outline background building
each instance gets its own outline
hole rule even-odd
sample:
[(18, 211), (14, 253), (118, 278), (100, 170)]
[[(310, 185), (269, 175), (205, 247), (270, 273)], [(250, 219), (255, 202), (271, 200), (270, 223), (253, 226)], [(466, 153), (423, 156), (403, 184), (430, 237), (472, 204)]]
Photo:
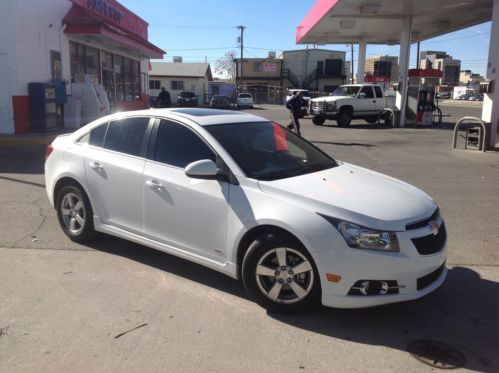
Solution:
[(348, 68), (345, 62), (345, 52), (339, 51), (320, 49), (303, 49), (297, 50), (283, 51), (279, 58), (282, 59), (282, 84), (284, 88), (299, 88), (308, 89), (312, 91), (317, 90), (323, 92), (331, 92), (338, 86), (345, 83), (348, 75)]
[[(148, 42), (148, 24), (139, 17), (114, 0), (91, 1), (83, 0), (2, 0), (0, 15), (0, 59), (0, 133), (20, 133), (32, 131), (32, 109), (41, 109), (52, 118), (57, 118), (54, 129), (71, 120), (77, 126), (110, 111), (144, 108), (148, 106), (148, 58), (162, 58), (165, 52)], [(56, 83), (56, 89), (44, 88), (51, 97), (55, 90), (56, 101), (48, 101), (35, 108), (30, 103), (28, 83)], [(42, 102), (47, 97), (40, 97)]]
[(482, 81), (484, 81), (484, 77), (479, 74), (472, 73), (472, 71), (470, 70), (464, 70), (460, 72), (460, 76), (459, 81), (461, 84), (466, 86), (469, 85), (475, 85), (481, 82)]
[(436, 69), (442, 71), (443, 76), (440, 80), (439, 84), (446, 86), (455, 86), (459, 85), (461, 66), (461, 61), (454, 59), (449, 55), (445, 52), (441, 51), (424, 51), (420, 53), (420, 68), (425, 69)]
[(256, 103), (280, 103), (282, 94), (282, 85), (281, 74), (282, 60), (275, 58), (275, 54), (271, 53), (268, 58), (244, 58), (242, 64), (240, 59), (234, 59), (236, 66), (236, 83), (239, 92), (248, 92), (252, 93)]
[(391, 56), (383, 55), (381, 56), (377, 56), (366, 58), (365, 67), (365, 74), (370, 75), (374, 77), (387, 77), (389, 82), (393, 82), (397, 81), (398, 77), (398, 56)]
[(170, 93), (172, 104), (176, 104), (178, 94), (183, 91), (187, 91), (194, 92), (198, 98), (198, 104), (201, 105), (205, 103), (208, 92), (208, 82), (214, 81), (209, 63), (194, 63), (172, 62), (151, 62), (151, 69), (149, 73), (149, 81), (150, 95), (153, 97), (159, 94), (161, 87), (164, 87)]

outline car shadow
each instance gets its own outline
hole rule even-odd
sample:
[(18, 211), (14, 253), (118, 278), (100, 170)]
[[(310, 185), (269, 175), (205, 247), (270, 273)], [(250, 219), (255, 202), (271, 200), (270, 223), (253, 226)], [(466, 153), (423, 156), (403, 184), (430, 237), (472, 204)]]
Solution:
[(333, 142), (321, 141), (309, 140), (311, 143), (316, 144), (339, 145), (337, 146), (361, 146), (369, 148), (373, 147), (375, 145), (370, 144), (358, 143), (347, 143)]
[(0, 173), (21, 174), (44, 174), (45, 152), (45, 145), (2, 145), (0, 148)]
[[(402, 351), (407, 351), (408, 342), (418, 339), (432, 339), (449, 344), (463, 352), (467, 360), (464, 368), (475, 371), (497, 371), (499, 367), (499, 359), (497, 355), (499, 348), (499, 335), (497, 328), (499, 324), (499, 283), (482, 279), (478, 273), (466, 267), (455, 267), (448, 270), (448, 277), (441, 287), (422, 299), (366, 309), (338, 309), (322, 307), (309, 313), (285, 315), (268, 312), (268, 316), (284, 324), (328, 337), (363, 344), (386, 347)], [(216, 289), (241, 298), (248, 299), (242, 283), (227, 276), (186, 260), (137, 244), (110, 236), (102, 235), (99, 240), (89, 246), (99, 251), (127, 258), (143, 264)]]
[(449, 270), (447, 279), (443, 286), (422, 299), (378, 307), (362, 309), (334, 309), (322, 308), (306, 315), (287, 315), (268, 313), (269, 316), (283, 323), (318, 334), (363, 344), (379, 345), (407, 352), (408, 343), (417, 339), (432, 339), (451, 345), (464, 353), (466, 360), (465, 369), (477, 371), (497, 371), (499, 367), (499, 359), (497, 353), (499, 346), (498, 326), (499, 322), (499, 283), (482, 279), (477, 272), (465, 267), (456, 267)]

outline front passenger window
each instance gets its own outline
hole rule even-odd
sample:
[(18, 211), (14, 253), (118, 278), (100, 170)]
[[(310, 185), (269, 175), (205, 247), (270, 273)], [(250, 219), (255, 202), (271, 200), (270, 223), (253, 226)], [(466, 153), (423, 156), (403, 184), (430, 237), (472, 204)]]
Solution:
[(365, 98), (374, 98), (372, 87), (368, 86), (366, 86), (362, 88), (361, 93), (364, 93), (365, 95), (364, 99)]
[(154, 160), (174, 166), (184, 168), (192, 162), (204, 159), (209, 159), (216, 162), (216, 155), (206, 144), (200, 137), (191, 130), (186, 127), (174, 122), (162, 120), (159, 127), (155, 149)]

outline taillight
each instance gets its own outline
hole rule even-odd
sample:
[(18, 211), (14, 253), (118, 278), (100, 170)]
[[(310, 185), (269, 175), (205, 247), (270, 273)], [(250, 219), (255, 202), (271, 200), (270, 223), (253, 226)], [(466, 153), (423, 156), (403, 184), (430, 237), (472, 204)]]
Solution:
[(53, 147), (52, 144), (50, 144), (46, 146), (45, 153), (45, 161), (46, 161), (52, 152), (53, 151)]

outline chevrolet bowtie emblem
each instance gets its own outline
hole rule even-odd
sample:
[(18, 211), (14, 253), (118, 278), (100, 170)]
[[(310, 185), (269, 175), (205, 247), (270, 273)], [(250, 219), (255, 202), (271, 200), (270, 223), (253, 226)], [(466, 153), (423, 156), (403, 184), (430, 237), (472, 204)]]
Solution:
[(429, 225), (429, 229), (430, 229), (433, 235), (437, 235), (439, 231), (439, 226), (437, 222), (435, 221), (430, 221)]

